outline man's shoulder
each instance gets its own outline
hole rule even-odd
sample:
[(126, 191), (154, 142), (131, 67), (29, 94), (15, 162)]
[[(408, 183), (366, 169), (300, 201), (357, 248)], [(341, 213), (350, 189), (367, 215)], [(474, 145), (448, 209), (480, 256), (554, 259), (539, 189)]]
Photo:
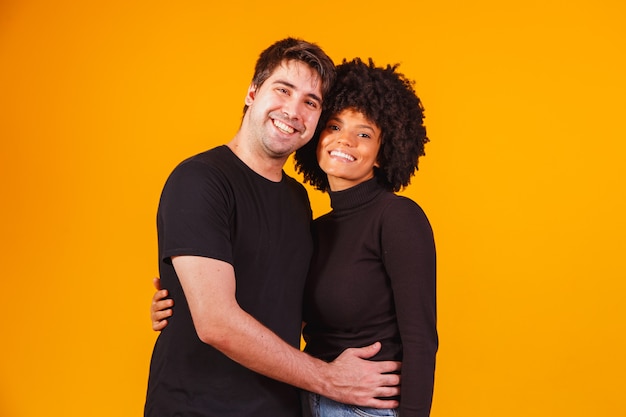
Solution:
[(200, 197), (200, 194), (207, 192), (215, 192), (223, 194), (225, 190), (232, 188), (231, 183), (238, 175), (236, 171), (236, 163), (229, 158), (230, 149), (220, 146), (194, 155), (185, 159), (177, 164), (170, 173), (165, 182), (162, 192), (163, 196), (167, 196), (178, 199), (185, 195)]
[(221, 145), (214, 148), (209, 149), (189, 157), (180, 162), (177, 168), (181, 166), (197, 164), (201, 164), (214, 165), (218, 163), (222, 163), (226, 162), (231, 161), (233, 156), (232, 152), (226, 145)]
[(234, 156), (228, 147), (223, 145), (202, 152), (189, 157), (180, 162), (172, 171), (171, 176), (204, 176), (211, 175), (211, 173), (224, 172), (227, 174), (231, 171), (236, 168), (236, 162)]
[(283, 179), (284, 183), (290, 186), (306, 192), (306, 189), (304, 185), (300, 181), (293, 177), (289, 175), (283, 171)]

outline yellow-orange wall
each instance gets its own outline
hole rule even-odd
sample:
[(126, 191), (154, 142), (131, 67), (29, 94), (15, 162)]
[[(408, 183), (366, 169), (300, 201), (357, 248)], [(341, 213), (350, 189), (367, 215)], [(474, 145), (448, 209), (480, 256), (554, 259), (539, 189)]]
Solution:
[[(626, 43), (625, 2), (616, 0), (581, 1), (403, 0), (392, 2), (335, 1), (289, 2), (1, 0), (0, 5), (0, 244), (2, 288), (0, 301), (0, 416), (141, 416), (153, 339), (148, 313), (152, 276), (157, 275), (155, 213), (162, 183), (177, 161), (228, 140), (238, 127), (245, 92), (258, 53), (275, 40), (293, 35), (319, 43), (338, 63), (343, 57), (373, 57), (378, 64), (400, 62), (403, 73), (417, 80), (416, 88), (425, 105), (430, 143), (412, 186), (404, 192), (420, 203), (431, 218), (438, 245), (440, 346), (432, 417), (626, 416), (623, 398), (626, 369), (625, 270)], [(311, 191), (316, 216), (328, 209), (327, 197)]]

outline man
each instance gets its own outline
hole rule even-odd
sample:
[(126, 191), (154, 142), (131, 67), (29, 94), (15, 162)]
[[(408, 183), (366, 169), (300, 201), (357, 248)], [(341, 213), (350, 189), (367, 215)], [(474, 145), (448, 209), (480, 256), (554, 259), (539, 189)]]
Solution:
[(377, 399), (398, 395), (399, 375), (388, 373), (398, 370), (399, 363), (367, 361), (381, 348), (378, 344), (360, 349), (348, 349), (331, 364), (317, 360), (299, 350), (302, 294), (312, 249), (309, 225), (312, 215), (305, 189), (281, 170), (289, 155), (311, 139), (321, 113), (322, 100), (334, 81), (334, 63), (317, 45), (289, 37), (272, 45), (260, 55), (252, 82), (246, 94), (243, 120), (239, 130), (229, 143), (183, 161), (172, 173), (164, 186), (157, 216), (161, 280), (175, 302), (177, 311), (156, 342), (151, 363), (145, 411), (145, 416), (248, 416), (295, 417), (301, 413), (297, 387), (343, 402), (376, 407), (395, 407), (397, 402)]

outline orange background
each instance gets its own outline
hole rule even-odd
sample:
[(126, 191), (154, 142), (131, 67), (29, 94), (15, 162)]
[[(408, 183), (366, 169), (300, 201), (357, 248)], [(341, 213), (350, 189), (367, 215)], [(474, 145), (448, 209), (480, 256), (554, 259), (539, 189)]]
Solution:
[[(416, 88), (425, 105), (430, 143), (412, 186), (404, 192), (422, 205), (433, 223), (438, 247), (440, 348), (432, 417), (624, 416), (625, 337), (625, 246), (626, 62), (626, 7), (623, 1), (397, 1), (373, 8), (354, 0), (296, 3), (179, 1), (69, 1), (1, 0), (0, 5), (0, 172), (3, 268), (0, 391), (0, 416), (141, 416), (153, 340), (148, 314), (152, 276), (157, 274), (155, 213), (160, 190), (167, 175), (179, 160), (230, 139), (238, 126), (244, 97), (258, 53), (275, 40), (292, 35), (316, 42), (335, 59), (372, 56), (378, 64), (400, 62), (403, 73), (417, 81)], [(316, 216), (328, 210), (327, 196), (311, 191)]]

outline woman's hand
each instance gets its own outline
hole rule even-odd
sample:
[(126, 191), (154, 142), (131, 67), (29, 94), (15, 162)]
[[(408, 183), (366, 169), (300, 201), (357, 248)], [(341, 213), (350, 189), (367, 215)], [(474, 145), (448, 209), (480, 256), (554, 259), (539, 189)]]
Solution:
[(160, 278), (156, 277), (153, 280), (153, 284), (157, 291), (153, 295), (150, 312), (151, 312), (152, 329), (155, 331), (162, 331), (168, 324), (167, 318), (172, 316), (173, 312), (172, 308), (174, 304), (173, 299), (166, 299), (168, 292), (166, 289), (161, 289)]

